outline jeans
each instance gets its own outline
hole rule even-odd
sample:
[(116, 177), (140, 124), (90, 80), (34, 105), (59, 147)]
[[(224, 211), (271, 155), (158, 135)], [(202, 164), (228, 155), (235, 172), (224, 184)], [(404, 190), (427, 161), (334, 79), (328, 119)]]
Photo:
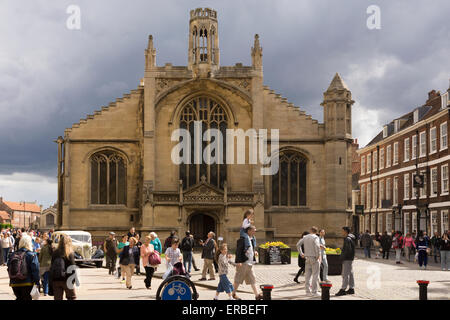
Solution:
[(420, 268), (422, 265), (427, 266), (427, 263), (428, 255), (426, 251), (427, 250), (419, 250), (418, 253), (418, 261)]
[(450, 270), (450, 251), (446, 250), (442, 250), (440, 251), (441, 257), (441, 268), (444, 270)]
[(323, 281), (328, 281), (328, 264), (326, 255), (323, 255), (322, 257), (323, 273), (322, 272), (323, 277)]
[(192, 251), (188, 251), (190, 252), (183, 252), (183, 263), (185, 271), (190, 274), (191, 273), (192, 259)]
[(48, 295), (49, 289), (49, 270), (42, 275), (42, 277), (43, 293), (47, 295)]
[(351, 260), (344, 260), (342, 264), (342, 278), (343, 276), (342, 289), (345, 291), (348, 285), (349, 289), (354, 289), (354, 277), (352, 265), (353, 261)]
[(371, 258), (371, 247), (369, 246), (365, 247), (364, 248), (364, 253), (366, 258)]
[(5, 264), (7, 264), (9, 252), (10, 252), (10, 248), (3, 248), (3, 260)]
[(437, 264), (437, 258), (440, 252), (440, 250), (437, 246), (433, 246), (433, 250), (434, 260)]
[[(305, 266), (305, 289), (307, 293), (311, 292), (313, 293), (317, 293), (319, 284), (319, 280), (320, 264), (318, 259), (314, 257), (306, 257)], [(311, 290), (310, 288), (311, 285)]]
[(396, 262), (400, 262), (401, 258), (401, 248), (397, 248), (395, 249), (396, 257)]

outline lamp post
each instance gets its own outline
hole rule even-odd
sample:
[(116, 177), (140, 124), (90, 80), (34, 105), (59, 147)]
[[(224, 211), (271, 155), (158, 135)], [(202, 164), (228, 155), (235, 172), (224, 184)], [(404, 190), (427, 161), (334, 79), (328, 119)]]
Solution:
[(394, 207), (393, 211), (394, 221), (394, 232), (398, 231), (401, 229), (402, 221), (402, 206), (400, 203), (398, 206)]

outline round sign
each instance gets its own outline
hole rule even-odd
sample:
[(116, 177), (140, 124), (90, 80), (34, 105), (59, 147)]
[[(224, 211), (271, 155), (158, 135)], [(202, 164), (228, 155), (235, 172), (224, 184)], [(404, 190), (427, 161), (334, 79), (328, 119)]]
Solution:
[(161, 298), (163, 300), (192, 300), (192, 293), (190, 288), (186, 282), (176, 280), (167, 284), (162, 293)]

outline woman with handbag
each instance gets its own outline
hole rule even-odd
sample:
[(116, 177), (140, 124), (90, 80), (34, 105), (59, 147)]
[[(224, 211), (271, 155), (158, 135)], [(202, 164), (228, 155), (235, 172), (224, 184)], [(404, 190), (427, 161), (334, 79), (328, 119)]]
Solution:
[(159, 255), (157, 251), (155, 251), (154, 246), (150, 243), (152, 239), (150, 236), (146, 236), (140, 250), (142, 261), (145, 271), (146, 276), (144, 280), (145, 285), (147, 289), (151, 290), (151, 282), (153, 275), (157, 268), (157, 263), (156, 265), (157, 259), (153, 256), (157, 255), (159, 259)]

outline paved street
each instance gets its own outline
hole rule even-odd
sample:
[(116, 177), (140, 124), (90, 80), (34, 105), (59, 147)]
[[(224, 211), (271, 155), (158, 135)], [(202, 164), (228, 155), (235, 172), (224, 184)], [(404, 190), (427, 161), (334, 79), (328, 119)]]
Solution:
[[(437, 265), (429, 266), (427, 270), (420, 270), (416, 264), (406, 262), (397, 266), (393, 260), (369, 259), (357, 258), (354, 263), (356, 287), (356, 294), (352, 296), (334, 297), (341, 283), (341, 276), (329, 276), (333, 286), (331, 290), (331, 299), (341, 300), (345, 299), (394, 300), (413, 300), (418, 299), (418, 286), (415, 280), (429, 280), (428, 299), (450, 299), (450, 271), (441, 271)], [(151, 290), (144, 289), (143, 276), (133, 276), (133, 290), (128, 290), (118, 279), (108, 275), (106, 269), (86, 268), (81, 268), (81, 287), (77, 289), (77, 295), (79, 299), (90, 300), (110, 299), (114, 300), (133, 299), (143, 300), (156, 298), (156, 291), (162, 280), (160, 278), (166, 267), (160, 267), (153, 281)], [(292, 259), (292, 265), (255, 265), (255, 272), (259, 284), (269, 283), (275, 286), (272, 296), (273, 299), (295, 300), (300, 299), (313, 299), (305, 295), (304, 286), (304, 276), (300, 277), (300, 284), (296, 284), (292, 280), (297, 271), (296, 259)], [(218, 281), (198, 281), (201, 276), (200, 272), (192, 272), (192, 279), (195, 283), (200, 296), (199, 299), (206, 300), (212, 299)], [(11, 289), (8, 285), (8, 276), (5, 267), (0, 267), (0, 300), (14, 299)], [(254, 299), (250, 286), (242, 285), (238, 295), (244, 299)], [(234, 276), (234, 268), (231, 266), (229, 277), (232, 282)], [(196, 261), (201, 264), (200, 256), (196, 254)], [(226, 299), (226, 295), (221, 293), (221, 299)], [(52, 299), (52, 297), (42, 297), (43, 300)]]

